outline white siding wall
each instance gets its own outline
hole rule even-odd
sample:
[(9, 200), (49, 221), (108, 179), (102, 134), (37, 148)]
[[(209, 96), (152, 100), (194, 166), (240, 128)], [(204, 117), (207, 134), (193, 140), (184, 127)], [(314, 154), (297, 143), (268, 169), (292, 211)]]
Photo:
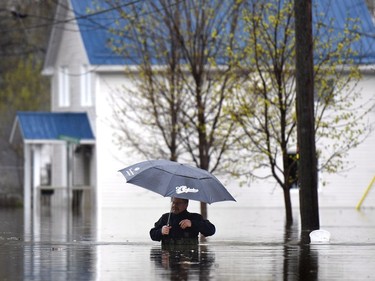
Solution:
[[(364, 192), (371, 180), (375, 175), (375, 110), (373, 109), (368, 116), (371, 128), (368, 130), (373, 130), (367, 139), (355, 149), (351, 150), (347, 158), (350, 162), (349, 169), (346, 171), (339, 174), (329, 175), (324, 175), (324, 178), (328, 180), (329, 182), (327, 186), (321, 188), (320, 197), (320, 205), (325, 206), (340, 206), (355, 207), (361, 198)], [(362, 80), (359, 84), (357, 89), (361, 91), (364, 99), (369, 100), (373, 103), (375, 102), (375, 72), (374, 75), (367, 74), (363, 76)], [(363, 203), (363, 207), (375, 207), (375, 186)]]
[(54, 144), (52, 149), (53, 153), (53, 157), (51, 158), (52, 176), (52, 180), (51, 185), (57, 187), (66, 186), (67, 181), (66, 166), (66, 146), (63, 144), (60, 145)]
[(98, 182), (98, 198), (100, 206), (105, 207), (120, 207), (139, 206), (143, 202), (153, 202), (156, 204), (162, 204), (166, 201), (161, 200), (160, 196), (141, 188), (126, 184), (125, 178), (117, 171), (126, 166), (144, 159), (137, 159), (121, 151), (115, 144), (116, 139), (114, 138), (115, 131), (113, 127), (114, 122), (111, 115), (112, 110), (110, 98), (116, 90), (120, 89), (127, 81), (122, 73), (117, 75), (111, 74), (107, 75), (103, 74), (98, 76), (96, 94), (96, 102), (97, 107), (96, 116), (97, 150), (97, 166), (98, 172), (97, 176)]
[[(51, 110), (55, 112), (87, 112), (95, 136), (95, 127), (93, 123), (95, 119), (95, 109), (92, 98), (95, 94), (95, 74), (91, 73), (91, 70), (78, 27), (73, 21), (68, 21), (65, 25), (61, 34), (60, 43), (57, 50), (53, 76), (51, 78)], [(60, 163), (65, 163), (65, 154), (56, 146), (53, 163), (53, 186), (62, 186), (66, 185), (65, 166)], [(61, 70), (63, 66), (66, 71), (68, 81), (64, 84), (69, 86), (68, 92), (69, 96), (65, 103), (61, 103), (62, 99), (61, 86)], [(92, 158), (90, 170), (91, 179), (90, 180), (91, 186), (96, 186), (96, 153), (94, 148), (92, 152)], [(74, 18), (71, 8), (65, 17), (69, 19)], [(83, 97), (82, 90), (90, 91), (91, 93), (86, 92)]]
[[(83, 47), (83, 43), (79, 32), (76, 25), (68, 25), (66, 29), (73, 29), (73, 32), (67, 31), (62, 32), (61, 44), (59, 46), (55, 68), (57, 70), (63, 66), (67, 67), (69, 82), (69, 97), (70, 103), (68, 107), (59, 107), (59, 87), (58, 76), (55, 72), (53, 83), (54, 82), (53, 92), (52, 109), (54, 111), (79, 111), (83, 109), (82, 105), (81, 88), (82, 87), (81, 82), (86, 80), (82, 79), (82, 76), (87, 77), (88, 66), (88, 60)], [(73, 17), (72, 15), (68, 15), (68, 17)]]

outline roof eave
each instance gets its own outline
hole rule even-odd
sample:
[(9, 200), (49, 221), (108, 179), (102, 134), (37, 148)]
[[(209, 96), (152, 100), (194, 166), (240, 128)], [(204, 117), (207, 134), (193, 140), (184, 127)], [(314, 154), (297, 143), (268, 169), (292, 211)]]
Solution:
[[(24, 143), (27, 144), (66, 144), (67, 142), (63, 140), (45, 139), (24, 139)], [(96, 143), (94, 139), (81, 139), (78, 144), (87, 145), (93, 145)]]
[[(96, 65), (94, 68), (96, 73), (107, 73), (120, 72), (124, 72), (127, 66), (123, 65)], [(136, 66), (133, 67), (136, 68)]]
[(58, 46), (61, 40), (62, 33), (63, 27), (62, 27), (64, 19), (66, 16), (66, 11), (67, 11), (66, 7), (71, 7), (71, 3), (67, 0), (63, 0), (59, 5), (57, 5), (56, 11), (54, 17), (54, 22), (57, 23), (53, 25), (50, 35), (48, 43), (47, 50), (42, 71), (42, 75), (47, 75), (45, 76), (51, 75), (51, 67), (53, 70), (54, 63), (56, 60)]
[(370, 64), (368, 65), (361, 65), (359, 66), (359, 70), (363, 73), (370, 74), (374, 74), (375, 72), (375, 64)]

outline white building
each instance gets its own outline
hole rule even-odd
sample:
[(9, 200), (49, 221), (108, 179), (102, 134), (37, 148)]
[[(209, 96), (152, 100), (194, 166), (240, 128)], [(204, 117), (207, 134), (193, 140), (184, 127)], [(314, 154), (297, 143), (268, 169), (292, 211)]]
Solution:
[[(65, 0), (63, 4), (58, 6), (56, 17), (57, 24), (53, 28), (49, 45), (43, 73), (51, 78), (52, 84), (51, 93), (52, 97), (51, 112), (86, 112), (96, 141), (91, 141), (92, 151), (89, 167), (89, 180), (85, 184), (91, 188), (96, 197), (99, 206), (104, 207), (138, 206), (144, 201), (165, 205), (165, 200), (161, 200), (159, 195), (136, 187), (127, 185), (123, 177), (117, 170), (133, 163), (145, 159), (136, 159), (130, 155), (126, 155), (118, 149), (114, 143), (110, 101), (111, 93), (129, 82), (124, 75), (124, 67), (128, 64), (123, 58), (118, 56), (106, 47), (106, 42), (110, 33), (102, 27), (108, 25), (110, 20), (101, 14), (101, 17), (88, 16), (87, 9), (92, 1), (86, 0)], [(350, 152), (348, 160), (352, 163), (351, 169), (342, 174), (329, 175), (324, 178), (328, 181), (327, 186), (319, 188), (319, 205), (328, 207), (337, 206), (354, 208), (361, 198), (365, 190), (375, 175), (375, 148), (375, 133), (371, 133), (364, 143)], [(248, 187), (239, 187), (233, 182), (227, 182), (229, 190), (237, 200), (237, 204), (229, 203), (218, 203), (222, 206), (241, 207), (245, 206), (276, 207), (284, 205), (282, 190), (272, 182), (257, 182)], [(364, 98), (374, 100), (375, 80), (375, 66), (370, 63), (363, 67), (363, 77), (358, 86)], [(66, 168), (59, 159), (58, 164), (52, 163), (52, 186), (66, 186)], [(375, 207), (375, 195), (373, 190), (364, 201), (363, 206), (370, 207)], [(358, 14), (363, 19), (369, 19), (369, 14), (362, 2)], [(298, 205), (298, 191), (292, 191), (293, 207)], [(368, 114), (372, 124), (375, 122), (375, 110)], [(357, 0), (344, 0), (343, 2), (361, 2)], [(55, 157), (66, 157), (61, 150), (61, 155)], [(60, 140), (61, 144), (66, 143)]]

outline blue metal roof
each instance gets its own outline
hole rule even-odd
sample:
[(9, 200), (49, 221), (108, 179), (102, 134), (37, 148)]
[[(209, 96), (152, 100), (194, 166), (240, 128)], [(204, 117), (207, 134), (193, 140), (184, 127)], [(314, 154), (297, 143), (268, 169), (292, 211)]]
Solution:
[(114, 52), (110, 47), (108, 41), (115, 36), (109, 30), (116, 27), (116, 17), (118, 14), (114, 11), (109, 9), (108, 11), (102, 12), (98, 12), (98, 5), (102, 10), (110, 7), (102, 0), (97, 1), (87, 0), (71, 0), (73, 9), (79, 26), (80, 31), (84, 44), (89, 60), (92, 65), (122, 65), (131, 63), (126, 61), (124, 57)]
[[(91, 0), (71, 0), (87, 53), (91, 64), (96, 65), (123, 65), (134, 63), (135, 59), (131, 61), (117, 54), (109, 47), (108, 43), (114, 36), (108, 29), (116, 29), (116, 24), (122, 21), (118, 16), (118, 12), (108, 6), (104, 0), (93, 1)], [(342, 33), (349, 19), (359, 19), (359, 29), (355, 31), (360, 35), (360, 40), (352, 46), (356, 53), (355, 62), (359, 64), (371, 64), (375, 63), (375, 27), (370, 14), (364, 0), (313, 0), (313, 19), (314, 23), (322, 23), (328, 28), (332, 27), (338, 32)], [(127, 1), (118, 1), (117, 4), (126, 7), (132, 5), (142, 5), (143, 1), (131, 3)], [(316, 35), (320, 40), (324, 40), (324, 34)], [(102, 11), (98, 12), (97, 7), (100, 7)], [(277, 0), (268, 0), (271, 1), (279, 1)]]
[(360, 36), (359, 40), (353, 43), (350, 47), (354, 52), (351, 58), (358, 64), (371, 64), (375, 63), (375, 28), (374, 23), (367, 6), (364, 0), (313, 0), (314, 7), (315, 11), (313, 11), (313, 25), (315, 25), (323, 23), (327, 29), (333, 28), (333, 35), (326, 31), (318, 34), (315, 33), (315, 37), (322, 42), (331, 42), (331, 44), (335, 44), (335, 40), (334, 36), (337, 34), (343, 35), (343, 31), (346, 26), (351, 32)]
[(17, 117), (24, 140), (58, 140), (62, 137), (75, 139), (94, 140), (94, 136), (86, 113), (78, 113), (42, 112), (18, 112)]

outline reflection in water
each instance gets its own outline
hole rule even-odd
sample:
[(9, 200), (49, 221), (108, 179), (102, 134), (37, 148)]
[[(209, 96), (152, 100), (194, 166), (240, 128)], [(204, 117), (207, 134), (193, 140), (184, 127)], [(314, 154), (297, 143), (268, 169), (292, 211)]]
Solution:
[(300, 251), (299, 270), (300, 281), (301, 280), (311, 281), (318, 280), (318, 253), (314, 250), (310, 248), (310, 244), (306, 244), (299, 246), (301, 247)]
[(284, 243), (284, 259), (283, 276), (283, 280), (287, 280), (310, 281), (318, 280), (318, 257), (317, 252), (310, 248), (308, 233), (300, 232), (299, 225), (295, 223), (293, 224), (285, 224)]
[(207, 245), (201, 245), (193, 246), (189, 245), (187, 246), (177, 246), (166, 249), (159, 247), (151, 247), (150, 260), (155, 262), (158, 268), (162, 270), (162, 275), (169, 276), (169, 280), (210, 280), (210, 271), (215, 259), (214, 257), (214, 253), (209, 251)]
[[(36, 206), (33, 210), (24, 212), (24, 223), (18, 224), (24, 230), (17, 233), (24, 233), (23, 242), (16, 247), (10, 247), (14, 250), (19, 252), (12, 255), (17, 261), (16, 265), (23, 269), (11, 273), (12, 280), (95, 280), (96, 253), (96, 249), (83, 241), (96, 241), (96, 220), (95, 213), (88, 209), (82, 209), (54, 208), (43, 206)], [(11, 263), (6, 266), (15, 267)], [(21, 263), (18, 257), (24, 261)]]
[(329, 244), (307, 244), (297, 224), (286, 227), (283, 220), (275, 219), (270, 222), (269, 218), (278, 216), (281, 210), (275, 209), (256, 212), (252, 210), (243, 210), (247, 215), (235, 215), (234, 211), (223, 209), (216, 221), (230, 222), (231, 227), (218, 227), (217, 235), (209, 238), (196, 249), (176, 249), (162, 250), (160, 244), (152, 242), (147, 235), (150, 223), (143, 220), (153, 216), (155, 209), (118, 209), (107, 212), (100, 210), (100, 220), (97, 224), (96, 214), (84, 208), (73, 213), (65, 208), (42, 208), (33, 210), (27, 217), (23, 209), (0, 209), (0, 280), (85, 280), (89, 281), (114, 280), (228, 280), (232, 281), (253, 280), (261, 281), (278, 280), (372, 280), (375, 263), (375, 210), (371, 209), (360, 215), (353, 209), (333, 210), (324, 210), (325, 228), (333, 234)]
[(55, 207), (45, 206), (36, 206), (36, 208), (30, 212), (25, 212), (25, 220), (24, 231), (26, 240), (39, 241), (60, 241), (67, 242), (71, 241), (92, 240), (96, 240), (96, 211), (88, 208), (68, 208), (68, 206)]
[[(0, 280), (6, 279), (11, 280), (19, 280), (17, 277), (18, 276), (23, 274), (23, 255), (22, 248), (18, 247), (14, 247), (13, 244), (17, 244), (24, 238), (20, 235), (23, 231), (22, 227), (23, 223), (23, 215), (22, 210), (18, 210), (18, 212), (13, 211), (13, 209), (1, 209), (0, 212), (1, 216), (0, 217)], [(15, 276), (16, 278), (9, 278), (7, 277)], [(14, 262), (15, 260), (20, 262)]]
[(284, 245), (283, 274), (283, 280), (298, 280), (298, 254), (299, 250), (296, 244), (296, 240), (298, 242), (299, 228), (298, 224), (291, 224), (285, 223), (284, 241)]
[(29, 213), (21, 209), (2, 209), (0, 213), (0, 280), (95, 280), (96, 254), (96, 249), (87, 244), (82, 243), (81, 241), (95, 239), (96, 229), (95, 220), (92, 214), (89, 210), (82, 210), (78, 213), (74, 212), (70, 212), (65, 209), (59, 208), (36, 208)]

